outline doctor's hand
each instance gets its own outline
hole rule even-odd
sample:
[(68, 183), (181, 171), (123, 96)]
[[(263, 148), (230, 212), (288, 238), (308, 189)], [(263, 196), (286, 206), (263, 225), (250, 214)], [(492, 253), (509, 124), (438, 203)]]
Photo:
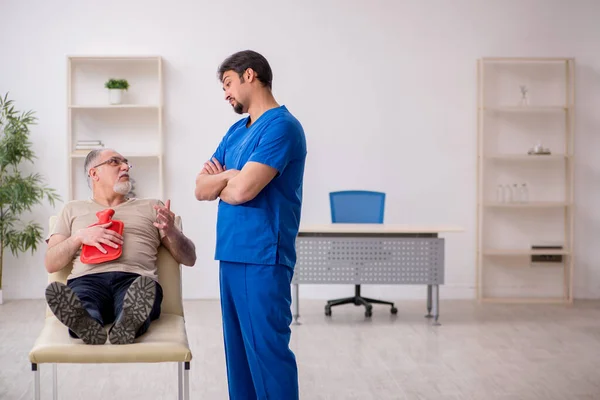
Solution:
[(221, 173), (225, 171), (226, 167), (221, 165), (219, 161), (214, 157), (212, 159), (206, 162), (205, 161), (202, 171), (199, 173), (204, 174), (202, 173), (212, 175)]
[(175, 220), (175, 214), (170, 211), (170, 199), (166, 201), (165, 206), (155, 205), (154, 204), (154, 208), (157, 212), (156, 221), (152, 224), (156, 227), (166, 236), (176, 228), (174, 224)]

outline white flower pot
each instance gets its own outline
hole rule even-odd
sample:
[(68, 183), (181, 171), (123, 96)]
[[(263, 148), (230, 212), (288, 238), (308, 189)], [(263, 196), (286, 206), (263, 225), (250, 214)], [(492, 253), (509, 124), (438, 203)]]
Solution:
[(108, 89), (109, 93), (109, 103), (113, 105), (121, 104), (122, 99), (123, 89)]

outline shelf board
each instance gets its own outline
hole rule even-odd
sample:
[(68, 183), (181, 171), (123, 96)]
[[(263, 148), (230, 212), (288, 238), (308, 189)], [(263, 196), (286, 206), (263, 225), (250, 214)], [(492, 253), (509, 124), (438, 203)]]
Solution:
[(121, 104), (117, 105), (70, 105), (69, 108), (72, 109), (91, 109), (89, 110), (96, 109), (157, 109), (157, 110), (161, 107), (157, 105), (128, 104)]
[(125, 56), (68, 56), (69, 59), (75, 61), (158, 61), (162, 57), (158, 56), (147, 55), (149, 56), (123, 55)]
[(520, 249), (483, 249), (483, 255), (492, 256), (519, 256), (542, 255), (569, 255), (570, 251), (564, 249), (560, 250), (542, 250)]
[[(155, 153), (126, 153), (128, 152), (122, 153), (122, 155), (127, 158), (159, 158), (161, 154)], [(74, 150), (71, 154), (71, 158), (85, 158), (90, 151), (92, 151), (92, 149), (88, 150)]]
[(564, 63), (568, 61), (573, 61), (575, 58), (561, 57), (484, 57), (480, 59), (486, 63), (504, 63), (513, 64), (513, 63), (521, 65), (525, 63), (537, 64), (538, 63), (542, 64), (547, 63)]
[(488, 297), (480, 299), (482, 302), (489, 303), (503, 303), (526, 304), (553, 304), (568, 303), (569, 301), (565, 298), (560, 297), (554, 298), (501, 298)]
[(484, 107), (483, 110), (488, 111), (494, 112), (515, 113), (539, 113), (556, 112), (568, 110), (568, 106), (501, 106), (497, 107)]
[(560, 208), (569, 207), (571, 204), (564, 202), (553, 202), (535, 202), (515, 203), (493, 202), (489, 202), (483, 203), (484, 207), (495, 208)]
[(498, 160), (517, 161), (534, 161), (538, 162), (545, 161), (558, 160), (562, 160), (570, 158), (572, 156), (565, 154), (536, 155), (520, 154), (491, 154), (483, 157), (486, 159)]

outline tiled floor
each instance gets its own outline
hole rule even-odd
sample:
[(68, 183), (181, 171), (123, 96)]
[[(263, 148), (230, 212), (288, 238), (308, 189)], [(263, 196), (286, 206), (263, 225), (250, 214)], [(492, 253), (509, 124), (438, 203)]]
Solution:
[[(301, 398), (306, 400), (331, 399), (339, 400), (350, 399), (482, 399), (542, 399), (547, 400), (600, 399), (600, 302), (576, 302), (575, 306), (521, 305), (483, 305), (469, 301), (442, 301), (441, 306), (441, 327), (432, 327), (424, 317), (424, 302), (398, 302), (399, 314), (393, 318), (386, 307), (376, 306), (371, 320), (365, 320), (363, 310), (352, 306), (335, 307), (331, 319), (323, 315), (323, 301), (303, 300), (301, 305), (302, 325), (294, 326), (291, 345), (296, 354), (299, 367)], [(59, 399), (176, 399), (176, 365), (137, 365), (59, 365)], [(0, 306), (0, 400), (32, 399), (32, 375), (27, 355), (42, 326), (45, 303), (41, 301), (11, 301)], [(188, 333), (193, 354), (190, 391), (192, 399), (227, 399), (227, 395), (219, 303), (215, 301), (185, 301)], [(42, 365), (42, 398), (51, 399), (51, 367)]]

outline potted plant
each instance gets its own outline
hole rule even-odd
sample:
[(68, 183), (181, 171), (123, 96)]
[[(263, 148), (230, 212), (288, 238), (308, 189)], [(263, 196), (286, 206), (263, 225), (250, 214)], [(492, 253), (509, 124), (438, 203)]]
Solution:
[(31, 149), (31, 144), (29, 140), (30, 126), (37, 123), (32, 111), (22, 112), (15, 110), (12, 100), (8, 100), (8, 92), (4, 97), (0, 96), (0, 305), (2, 301), (2, 272), (4, 251), (7, 247), (15, 257), (20, 253), (29, 250), (33, 253), (42, 239), (43, 230), (40, 224), (34, 222), (24, 223), (21, 216), (24, 212), (30, 212), (34, 205), (41, 204), (45, 198), (52, 206), (60, 198), (53, 189), (46, 187), (40, 174), (34, 173), (23, 175), (19, 168), (23, 161), (33, 162), (35, 155)]
[(121, 104), (123, 91), (129, 89), (129, 84), (127, 80), (123, 79), (114, 79), (110, 78), (105, 84), (105, 86), (109, 92), (109, 103), (114, 105)]

